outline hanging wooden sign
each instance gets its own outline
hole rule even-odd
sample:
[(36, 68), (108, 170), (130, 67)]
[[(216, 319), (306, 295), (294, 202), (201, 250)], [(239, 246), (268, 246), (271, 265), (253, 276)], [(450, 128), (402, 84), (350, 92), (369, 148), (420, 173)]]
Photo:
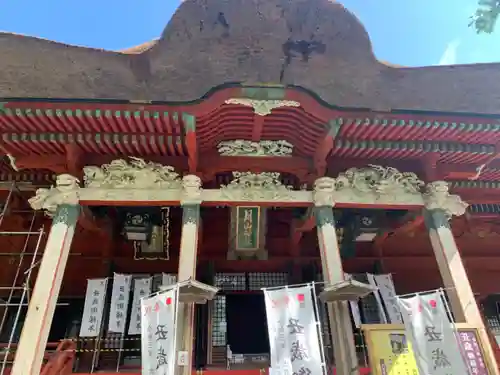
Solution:
[(230, 233), (228, 259), (232, 260), (237, 259), (247, 258), (267, 259), (267, 253), (265, 249), (266, 213), (267, 208), (256, 206), (239, 206), (231, 208)]
[(256, 250), (259, 248), (260, 220), (261, 211), (260, 207), (254, 206), (255, 207), (245, 206), (240, 206), (236, 208), (237, 223), (236, 228), (236, 250), (239, 251)]

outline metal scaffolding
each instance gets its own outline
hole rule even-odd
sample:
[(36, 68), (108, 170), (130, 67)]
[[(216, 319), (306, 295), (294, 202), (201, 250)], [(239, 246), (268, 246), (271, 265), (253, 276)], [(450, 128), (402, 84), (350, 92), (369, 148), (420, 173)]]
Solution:
[[(8, 195), (0, 214), (0, 236), (25, 236), (24, 244), (20, 252), (8, 252), (10, 257), (18, 256), (16, 271), (11, 286), (0, 286), (0, 292), (8, 290), (7, 296), (0, 300), (0, 308), (4, 308), (1, 314), (0, 327), (0, 335), (4, 334), (11, 313), (15, 313), (8, 338), (8, 343), (2, 343), (1, 353), (3, 357), (1, 366), (0, 375), (3, 375), (7, 367), (13, 360), (15, 352), (14, 343), (16, 332), (18, 328), (23, 308), (29, 305), (32, 279), (32, 270), (38, 266), (39, 249), (45, 233), (42, 225), (38, 230), (35, 229), (37, 212), (30, 210), (22, 210), (8, 209), (14, 194), (22, 196), (14, 181), (10, 187)], [(10, 214), (15, 213), (21, 213), (32, 213), (29, 230), (27, 231), (2, 231), (2, 226), (4, 218)], [(27, 257), (32, 257), (27, 269), (23, 270), (23, 263)], [(36, 239), (36, 244), (34, 248), (30, 248), (30, 240), (33, 235)], [(22, 279), (22, 287), (18, 285)]]

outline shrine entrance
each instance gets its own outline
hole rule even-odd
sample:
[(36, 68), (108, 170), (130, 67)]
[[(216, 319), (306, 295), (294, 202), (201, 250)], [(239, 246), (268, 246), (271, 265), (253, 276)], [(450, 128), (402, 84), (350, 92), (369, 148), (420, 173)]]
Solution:
[[(84, 187), (71, 175), (58, 175), (55, 186), (50, 189), (39, 189), (29, 203), (36, 210), (45, 210), (54, 217), (51, 232), (45, 249), (32, 298), (37, 304), (30, 304), (14, 365), (14, 374), (35, 374), (33, 368), (40, 369), (43, 351), (40, 342), (46, 343), (47, 336), (75, 229), (81, 210), (88, 212), (94, 206), (135, 207), (182, 207), (177, 278), (183, 286), (177, 317), (179, 334), (176, 339), (176, 349), (186, 360), (177, 364), (179, 374), (188, 375), (192, 370), (195, 305), (213, 299), (217, 290), (224, 289), (214, 280), (215, 288), (197, 282), (197, 267), (207, 261), (198, 251), (199, 243), (214, 234), (203, 234), (202, 207), (231, 207), (227, 218), (231, 225), (242, 229), (245, 239), (230, 237), (227, 255), (217, 261), (217, 267), (229, 269), (238, 262), (240, 275), (265, 269), (269, 255), (265, 246), (267, 210), (279, 207), (302, 209), (307, 220), (312, 221), (319, 250), (324, 286), (321, 299), (328, 304), (328, 320), (336, 368), (340, 374), (358, 372), (359, 365), (349, 309), (346, 302), (374, 290), (365, 284), (346, 280), (344, 272), (337, 229), (338, 222), (333, 209), (423, 210), (433, 249), (446, 288), (450, 290), (452, 308), (457, 320), (478, 326), (480, 335), (487, 335), (448, 222), (453, 215), (463, 215), (467, 206), (458, 196), (450, 194), (448, 184), (442, 180), (425, 184), (413, 173), (404, 173), (392, 168), (370, 165), (364, 168), (351, 168), (335, 177), (322, 177), (315, 180), (312, 189), (287, 184), (278, 172), (234, 172), (231, 181), (216, 188), (202, 188), (203, 182), (199, 176), (189, 174), (182, 177), (171, 167), (135, 158), (130, 161), (118, 160), (102, 166), (89, 166), (84, 168)], [(255, 300), (244, 300), (243, 296), (226, 302), (225, 311), (228, 319), (225, 329), (232, 352), (259, 352), (265, 348), (265, 320), (251, 331), (245, 324), (250, 309), (259, 321), (263, 304)], [(157, 229), (154, 237), (161, 248), (162, 219), (150, 224)], [(133, 219), (127, 229), (131, 240), (140, 238), (141, 232), (134, 231)], [(246, 290), (258, 290), (269, 285), (253, 285), (249, 278), (244, 282)], [(40, 332), (39, 342), (30, 340), (30, 332)], [(141, 249), (141, 256), (148, 252), (156, 253), (154, 247)], [(218, 278), (223, 283), (234, 279)], [(40, 319), (41, 314), (51, 319)], [(300, 252), (293, 257), (300, 258)], [(294, 284), (286, 282), (279, 285)]]
[(270, 354), (265, 305), (263, 293), (259, 292), (252, 292), (248, 293), (230, 293), (226, 295), (227, 344), (232, 356), (231, 365), (236, 365), (245, 358), (245, 362), (254, 363), (258, 362), (263, 365), (268, 362), (269, 352)]

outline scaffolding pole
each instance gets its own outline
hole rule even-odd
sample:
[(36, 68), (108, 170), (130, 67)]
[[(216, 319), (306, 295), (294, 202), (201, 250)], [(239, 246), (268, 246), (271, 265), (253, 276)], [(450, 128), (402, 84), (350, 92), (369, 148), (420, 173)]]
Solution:
[(5, 203), (2, 210), (0, 218), (0, 228), (3, 221), (4, 217), (7, 211), (8, 205), (12, 196), (14, 188), (15, 188), (15, 182), (12, 182), (11, 187), (9, 190), (9, 192)]
[[(36, 257), (33, 255), (30, 266), (26, 275), (24, 284), (25, 288), (23, 289), (19, 305), (18, 306), (12, 329), (9, 338), (8, 344), (4, 353), (4, 357), (1, 370), (0, 371), (0, 375), (3, 375), (8, 361), (11, 350), (14, 337), (17, 327), (21, 313), (23, 305), (27, 297), (32, 271), (35, 265), (35, 261)], [(35, 250), (37, 253), (43, 237), (43, 231), (41, 228), (40, 233)]]
[[(12, 284), (6, 303), (7, 305), (11, 304), (16, 290), (18, 289), (17, 284), (21, 270), (25, 255), (25, 253), (28, 247), (30, 237), (27, 236), (22, 250), (19, 257), (18, 265)], [(0, 336), (3, 332), (3, 329), (7, 318), (9, 310), (7, 306), (4, 310), (0, 324)], [(36, 215), (36, 211), (34, 211), (31, 219), (30, 226), (30, 232), (33, 228), (35, 223)], [(25, 284), (21, 289), (28, 287)]]
[[(27, 211), (33, 213), (30, 223), (29, 231), (0, 231), (0, 235), (12, 236), (21, 235), (26, 236), (22, 250), (16, 254), (19, 258), (14, 278), (10, 287), (0, 287), (0, 290), (10, 289), (7, 300), (0, 304), (4, 309), (0, 322), (0, 334), (4, 333), (3, 332), (9, 316), (9, 308), (13, 307), (17, 307), (15, 316), (7, 345), (3, 353), (3, 358), (0, 371), (0, 375), (4, 374), (11, 355), (13, 343), (23, 307), (29, 305), (30, 282), (33, 268), (37, 265), (36, 261), (44, 233), (43, 227), (36, 231), (33, 230), (36, 222), (36, 211)], [(14, 181), (10, 189), (5, 203), (0, 214), (0, 228), (6, 215), (11, 212), (8, 208), (13, 195), (14, 191), (18, 193), (20, 192)], [(31, 237), (38, 234), (36, 245), (32, 253), (27, 253)], [(23, 263), (26, 256), (32, 256), (29, 268), (22, 274)], [(21, 291), (21, 295), (19, 303), (13, 301), (16, 291)], [(24, 281), (21, 287), (18, 287), (18, 281), (24, 276)]]
[[(8, 304), (4, 303), (0, 303), (0, 307), (3, 306), (17, 306), (21, 305), (22, 306), (29, 306), (29, 303), (21, 303), (23, 304), (17, 303)], [(69, 303), (56, 303), (56, 306), (68, 306), (71, 304)]]
[[(32, 232), (30, 231), (15, 232), (11, 231), (2, 231), (1, 233), (0, 231), (0, 236), (5, 235), (5, 236), (14, 235), (27, 235), (25, 236), (38, 235), (39, 233), (39, 231)], [(35, 213), (36, 215), (36, 212)]]

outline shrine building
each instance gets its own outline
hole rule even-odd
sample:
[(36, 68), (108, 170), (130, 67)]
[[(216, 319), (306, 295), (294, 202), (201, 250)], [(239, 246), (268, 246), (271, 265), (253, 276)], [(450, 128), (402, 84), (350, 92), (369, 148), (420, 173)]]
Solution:
[[(444, 288), (455, 322), (476, 327), (491, 374), (498, 374), (500, 331), (500, 253), (500, 147), (499, 64), (415, 67), (395, 66), (376, 60), (368, 34), (358, 19), (340, 4), (329, 0), (256, 1), (186, 0), (181, 4), (159, 39), (125, 51), (108, 51), (72, 46), (28, 36), (0, 33), (0, 180), (2, 211), (0, 218), (0, 309), (1, 375), (58, 375), (141, 371), (141, 336), (109, 332), (110, 281), (101, 324), (92, 338), (79, 337), (88, 280), (113, 278), (114, 274), (131, 275), (132, 281), (151, 277), (153, 292), (176, 280), (185, 284), (191, 299), (181, 300), (179, 349), (187, 353), (187, 361), (178, 374), (237, 372), (256, 375), (269, 368), (269, 345), (262, 288), (314, 282), (325, 293), (346, 280), (346, 273), (363, 285), (369, 285), (368, 275), (391, 274), (398, 295)], [(329, 369), (340, 375), (368, 373), (370, 352), (346, 302), (338, 298), (321, 305), (323, 343)], [(362, 324), (388, 323), (373, 293), (356, 302)], [(131, 316), (126, 312), (123, 324), (129, 324)]]

